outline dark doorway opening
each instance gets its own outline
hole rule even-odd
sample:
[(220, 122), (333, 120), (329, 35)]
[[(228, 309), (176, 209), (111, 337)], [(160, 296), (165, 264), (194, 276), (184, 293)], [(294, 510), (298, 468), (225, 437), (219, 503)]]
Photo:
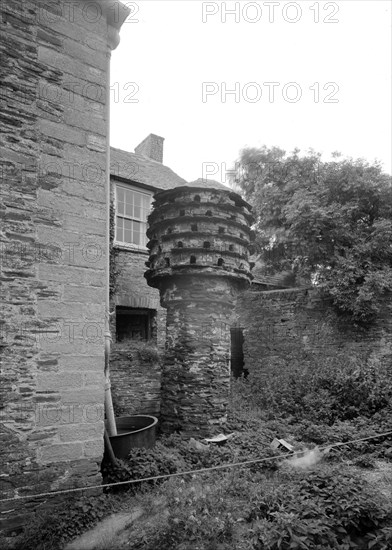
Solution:
[(156, 310), (144, 309), (139, 308), (135, 309), (121, 306), (116, 306), (116, 342), (123, 342), (129, 340), (149, 340), (154, 338), (156, 315)]
[(230, 329), (231, 337), (231, 372), (234, 377), (237, 378), (248, 375), (248, 370), (244, 369), (244, 365), (243, 342), (244, 342), (243, 329), (241, 328), (235, 327)]

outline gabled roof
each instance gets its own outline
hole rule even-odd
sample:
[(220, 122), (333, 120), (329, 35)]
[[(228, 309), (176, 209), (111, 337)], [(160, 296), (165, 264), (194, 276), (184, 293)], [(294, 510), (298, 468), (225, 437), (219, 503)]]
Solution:
[(188, 182), (176, 174), (173, 170), (159, 162), (142, 155), (110, 147), (110, 172), (112, 177), (118, 177), (133, 182), (143, 184), (158, 190), (166, 190), (182, 186), (200, 187), (205, 188), (230, 190), (230, 188), (214, 180), (200, 178), (192, 182)]
[(110, 170), (111, 176), (120, 178), (146, 185), (153, 188), (165, 190), (180, 186), (187, 185), (187, 182), (168, 167), (159, 162), (143, 156), (111, 147), (110, 150)]

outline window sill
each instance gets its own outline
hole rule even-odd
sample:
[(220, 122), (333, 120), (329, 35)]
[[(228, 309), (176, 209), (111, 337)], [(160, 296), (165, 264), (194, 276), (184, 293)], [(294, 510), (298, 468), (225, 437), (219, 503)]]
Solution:
[(149, 249), (145, 247), (140, 247), (136, 245), (121, 243), (117, 242), (113, 242), (113, 247), (117, 249), (132, 252), (143, 253), (141, 254), (149, 255)]

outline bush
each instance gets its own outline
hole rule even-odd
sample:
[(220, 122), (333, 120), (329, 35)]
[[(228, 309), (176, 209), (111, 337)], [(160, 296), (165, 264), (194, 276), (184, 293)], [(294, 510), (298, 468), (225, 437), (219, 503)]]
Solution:
[(235, 383), (236, 391), (251, 402), (251, 406), (263, 411), (265, 418), (282, 418), (293, 417), (298, 421), (306, 419), (315, 423), (331, 425), (338, 421), (352, 420), (360, 416), (370, 418), (389, 407), (392, 399), (392, 366), (387, 366), (374, 358), (364, 361), (344, 354), (334, 359), (315, 357), (309, 363), (309, 356), (292, 359), (290, 366), (283, 359), (280, 365), (275, 365), (273, 372), (251, 373), (247, 379)]
[(362, 478), (355, 474), (342, 473), (341, 467), (330, 467), (315, 472), (303, 473), (287, 472), (281, 475), (276, 485), (266, 490), (255, 504), (247, 521), (252, 521), (252, 541), (256, 549), (282, 550), (295, 549), (362, 549), (373, 548), (378, 550), (387, 549), (392, 541), (392, 530), (388, 527), (392, 518), (391, 512)]

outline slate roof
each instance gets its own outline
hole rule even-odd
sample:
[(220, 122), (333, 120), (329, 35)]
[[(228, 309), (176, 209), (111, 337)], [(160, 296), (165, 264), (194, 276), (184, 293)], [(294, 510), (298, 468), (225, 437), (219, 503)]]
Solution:
[(161, 163), (144, 156), (111, 147), (110, 150), (110, 170), (111, 176), (116, 176), (136, 183), (140, 183), (160, 190), (167, 190), (181, 186), (189, 186), (210, 188), (230, 190), (230, 188), (214, 180), (205, 180), (201, 178), (189, 183), (168, 167)]
[(144, 156), (110, 147), (110, 170), (111, 176), (117, 176), (134, 182), (143, 184), (158, 189), (166, 190), (185, 185), (188, 183), (168, 167), (159, 162), (153, 160)]

